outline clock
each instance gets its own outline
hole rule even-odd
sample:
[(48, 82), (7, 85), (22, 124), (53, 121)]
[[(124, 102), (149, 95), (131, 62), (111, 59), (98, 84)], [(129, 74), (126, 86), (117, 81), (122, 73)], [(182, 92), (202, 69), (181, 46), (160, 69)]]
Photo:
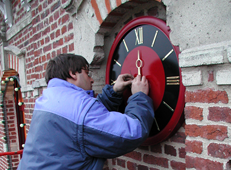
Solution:
[[(143, 16), (135, 19), (126, 24), (117, 35), (112, 45), (108, 58), (106, 70), (106, 84), (114, 84), (119, 75), (125, 73), (131, 73), (135, 78), (138, 74), (146, 76), (149, 82), (149, 96), (152, 98), (154, 107), (155, 115), (154, 121), (148, 139), (141, 145), (154, 145), (163, 141), (175, 133), (184, 121), (184, 116), (183, 112), (184, 106), (184, 98), (185, 88), (182, 83), (181, 70), (180, 70), (178, 61), (179, 47), (173, 46), (169, 38), (170, 29), (167, 27), (165, 22), (157, 18), (147, 16)], [(123, 112), (128, 98), (131, 94), (130, 89), (126, 89), (123, 95), (124, 101), (118, 111)]]

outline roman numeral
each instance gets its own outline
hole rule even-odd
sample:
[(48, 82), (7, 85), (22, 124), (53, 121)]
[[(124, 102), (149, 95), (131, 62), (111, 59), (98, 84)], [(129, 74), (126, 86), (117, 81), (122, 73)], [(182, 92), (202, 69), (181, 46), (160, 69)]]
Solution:
[(143, 44), (143, 27), (138, 27), (140, 28), (133, 30), (135, 31), (136, 39), (135, 45), (140, 44), (138, 45)]
[(179, 85), (180, 80), (179, 76), (170, 76), (165, 78), (167, 79), (166, 82), (167, 80), (167, 85)]

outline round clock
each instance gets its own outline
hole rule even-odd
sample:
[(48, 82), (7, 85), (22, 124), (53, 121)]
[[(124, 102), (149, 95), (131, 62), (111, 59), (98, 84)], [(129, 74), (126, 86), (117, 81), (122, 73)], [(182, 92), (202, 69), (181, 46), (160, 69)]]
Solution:
[[(182, 124), (184, 120), (183, 112), (184, 106), (184, 98), (185, 88), (182, 83), (181, 78), (181, 73), (178, 62), (179, 48), (171, 44), (169, 37), (170, 31), (165, 22), (157, 18), (146, 16), (135, 19), (126, 24), (118, 34), (114, 41), (109, 54), (106, 71), (106, 84), (114, 84), (119, 74), (128, 73), (132, 74), (135, 78), (138, 74), (146, 76), (149, 82), (149, 96), (152, 98), (155, 112), (155, 118), (148, 138), (142, 145), (153, 145), (161, 142), (173, 134)], [(124, 91), (124, 102), (119, 110), (123, 112), (128, 98), (131, 94), (130, 89)]]

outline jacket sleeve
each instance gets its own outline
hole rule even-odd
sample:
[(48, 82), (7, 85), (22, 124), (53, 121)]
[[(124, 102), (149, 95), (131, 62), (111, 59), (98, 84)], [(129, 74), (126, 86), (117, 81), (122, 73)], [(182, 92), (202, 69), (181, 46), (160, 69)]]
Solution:
[(121, 95), (117, 93), (113, 90), (113, 86), (110, 85), (106, 85), (103, 89), (101, 94), (98, 95), (97, 98), (109, 111), (116, 111), (121, 104), (123, 99)]
[(150, 98), (142, 92), (138, 92), (130, 97), (128, 100), (128, 104), (125, 110), (124, 114), (117, 112), (109, 112), (105, 106), (100, 102), (96, 101), (91, 107), (85, 117), (84, 121), (83, 140), (83, 144), (85, 152), (89, 155), (94, 157), (107, 158), (113, 158), (122, 155), (131, 151), (138, 147), (148, 136), (153, 122), (154, 114), (153, 106), (151, 98)]

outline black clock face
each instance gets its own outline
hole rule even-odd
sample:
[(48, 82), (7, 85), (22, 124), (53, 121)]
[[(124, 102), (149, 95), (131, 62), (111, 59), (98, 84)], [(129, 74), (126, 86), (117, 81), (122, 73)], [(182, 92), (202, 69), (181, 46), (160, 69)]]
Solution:
[[(179, 110), (179, 107), (184, 107), (178, 104), (179, 99), (184, 96), (180, 95), (181, 79), (177, 56), (178, 52), (174, 46), (171, 43), (166, 33), (156, 26), (152, 24), (132, 24), (132, 23), (123, 29), (124, 33), (118, 34), (118, 36), (114, 43), (109, 56), (111, 59), (109, 64), (108, 62), (109, 72), (108, 76), (110, 84), (113, 84), (119, 75), (125, 73), (130, 73), (135, 77), (138, 73), (138, 67), (140, 67), (140, 73), (148, 79), (150, 88), (149, 95), (153, 100), (155, 115), (155, 120), (150, 133), (150, 137), (164, 133), (165, 129), (174, 117), (173, 115)], [(120, 111), (123, 112), (126, 105), (126, 101), (131, 94), (129, 88), (124, 94), (125, 103), (121, 106)], [(170, 127), (171, 132), (174, 128)], [(142, 61), (141, 62), (137, 60), (138, 58)]]

